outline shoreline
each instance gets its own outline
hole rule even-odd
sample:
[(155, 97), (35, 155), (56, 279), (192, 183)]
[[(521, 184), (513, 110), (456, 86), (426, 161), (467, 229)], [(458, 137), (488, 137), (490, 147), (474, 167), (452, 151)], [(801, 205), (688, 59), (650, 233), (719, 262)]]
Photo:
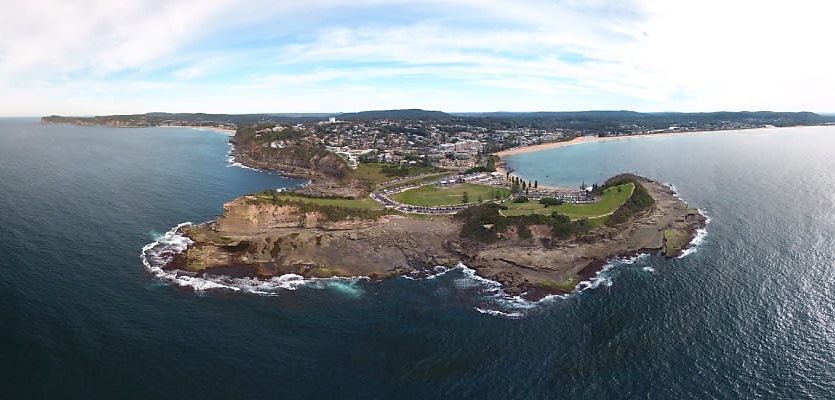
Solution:
[[(265, 204), (249, 204), (246, 195), (224, 204), (224, 214), (212, 222), (179, 231), (187, 245), (180, 247), (170, 261), (157, 266), (158, 272), (180, 270), (208, 277), (229, 274), (272, 280), (291, 275), (303, 279), (363, 276), (375, 280), (430, 271), (435, 266), (442, 265), (449, 269), (462, 262), (478, 277), (498, 283), (506, 294), (533, 301), (555, 294), (565, 295), (579, 289), (580, 282), (593, 282), (599, 272), (615, 258), (646, 253), (677, 257), (692, 244), (696, 230), (705, 226), (667, 187), (645, 178), (635, 177), (645, 184), (657, 204), (622, 227), (596, 227), (589, 242), (575, 238), (556, 243), (544, 226), (531, 226), (534, 237), (530, 240), (519, 237), (515, 230), (510, 230), (502, 242), (491, 244), (478, 243), (459, 236), (461, 222), (446, 218), (424, 220), (390, 217), (372, 223), (360, 221), (342, 221), (330, 223), (306, 211)], [(526, 152), (595, 141), (588, 137), (574, 140), (524, 148)], [(665, 232), (673, 230), (689, 239), (677, 247), (667, 247)], [(237, 161), (245, 168), (266, 167), (245, 153)], [(230, 134), (230, 129), (203, 126), (171, 126), (176, 127), (218, 131)], [(596, 138), (610, 140), (639, 137)], [(230, 152), (237, 153), (233, 143)]]
[[(582, 136), (566, 141), (561, 141), (518, 147), (500, 151), (492, 154), (500, 158), (504, 157), (553, 149), (579, 144), (604, 142), (622, 140), (628, 140), (658, 137), (676, 137), (692, 135), (735, 131), (744, 132), (764, 130), (782, 129), (784, 127), (760, 127), (756, 128), (717, 130), (699, 130), (659, 133), (650, 133), (630, 135), (612, 136), (598, 137), (600, 136)], [(801, 126), (785, 127), (788, 128), (807, 127), (805, 124)], [(810, 125), (813, 127), (827, 125)]]
[[(735, 131), (742, 132), (747, 132), (788, 128), (813, 127), (822, 127), (828, 125), (799, 125), (788, 127), (776, 127), (772, 126), (743, 129), (709, 130), (698, 130), (660, 133), (652, 133), (629, 135), (598, 137), (600, 136), (580, 136), (567, 141), (561, 141), (518, 147), (500, 151), (491, 154), (499, 157), (499, 161), (495, 167), (497, 172), (503, 175), (509, 174), (512, 177), (517, 177), (523, 180), (527, 180), (522, 176), (514, 173), (515, 170), (507, 168), (507, 164), (506, 157), (555, 149), (576, 145), (590, 143), (595, 143), (624, 140), (634, 140), (657, 137), (677, 137), (693, 135)], [(557, 190), (562, 190), (568, 188), (548, 185), (540, 183), (538, 186), (543, 188)]]
[(231, 137), (235, 135), (236, 130), (232, 129), (210, 126), (185, 125), (160, 125), (154, 127), (165, 128), (187, 128), (196, 130), (211, 131), (223, 133)]

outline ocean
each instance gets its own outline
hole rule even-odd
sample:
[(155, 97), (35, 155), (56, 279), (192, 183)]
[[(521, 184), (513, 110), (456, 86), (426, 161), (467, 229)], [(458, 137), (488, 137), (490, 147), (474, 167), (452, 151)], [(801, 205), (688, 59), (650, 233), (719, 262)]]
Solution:
[(222, 203), (249, 192), (304, 184), (278, 175), (237, 167), (229, 159), (226, 134), (185, 128), (122, 129), (39, 124), (37, 119), (0, 119), (0, 275), (0, 392), (3, 398), (318, 398), (377, 399), (476, 398), (505, 399), (612, 398), (832, 398), (835, 388), (835, 299), (835, 126), (715, 132), (585, 144), (507, 157), (516, 173), (543, 184), (574, 186), (599, 182), (619, 172), (632, 172), (674, 185), (681, 198), (710, 217), (707, 232), (686, 256), (674, 260), (650, 256), (613, 261), (593, 286), (574, 294), (530, 304), (504, 295), (494, 283), (478, 279), (462, 266), (425, 279), (398, 278), (376, 283), (361, 279), (306, 282), (166, 279), (145, 266), (144, 250), (173, 239), (165, 234), (180, 223), (210, 221), (222, 212)]

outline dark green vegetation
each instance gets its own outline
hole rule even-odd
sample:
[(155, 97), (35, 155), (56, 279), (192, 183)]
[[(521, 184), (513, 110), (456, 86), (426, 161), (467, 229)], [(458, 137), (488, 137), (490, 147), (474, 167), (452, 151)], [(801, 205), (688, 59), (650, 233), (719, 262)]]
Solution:
[[(472, 238), (487, 243), (491, 243), (499, 239), (499, 235), (508, 231), (513, 225), (520, 239), (526, 239), (531, 237), (530, 225), (545, 225), (551, 227), (551, 238), (563, 240), (583, 235), (604, 221), (611, 226), (626, 222), (636, 215), (651, 208), (654, 201), (647, 191), (634, 175), (624, 174), (609, 179), (599, 188), (603, 193), (601, 200), (593, 204), (585, 205), (564, 204), (557, 206), (544, 206), (533, 202), (511, 203), (507, 205), (485, 204), (468, 208), (457, 213), (455, 217), (465, 222), (461, 232), (462, 237)], [(677, 245), (679, 241), (671, 239), (671, 245)]]
[(402, 109), (398, 110), (387, 110), (365, 111), (353, 113), (338, 114), (337, 118), (341, 120), (362, 120), (385, 119), (414, 120), (447, 120), (455, 118), (453, 115), (439, 111), (433, 111), (417, 109)]
[(375, 220), (384, 215), (399, 214), (395, 211), (387, 209), (370, 199), (350, 199), (307, 197), (294, 193), (285, 193), (273, 191), (266, 191), (254, 195), (252, 199), (248, 200), (251, 204), (262, 204), (267, 203), (282, 206), (296, 206), (302, 213), (319, 212), (329, 221), (340, 221), (348, 219)]
[(533, 237), (529, 227), (533, 225), (543, 225), (550, 226), (552, 237), (558, 239), (567, 239), (573, 236), (587, 232), (593, 227), (586, 219), (573, 221), (567, 216), (556, 213), (550, 215), (532, 214), (506, 217), (501, 214), (501, 206), (491, 203), (466, 208), (454, 216), (464, 222), (461, 233), (462, 237), (475, 239), (485, 243), (491, 243), (499, 240), (499, 235), (507, 232), (513, 226), (521, 239), (527, 239)]
[(554, 198), (540, 198), (539, 203), (547, 207), (548, 206), (558, 206), (564, 204), (564, 201), (560, 199)]
[(619, 208), (612, 213), (607, 222), (610, 225), (616, 225), (627, 221), (637, 214), (650, 208), (654, 204), (654, 200), (643, 186), (637, 181), (635, 176), (630, 174), (623, 174), (608, 179), (605, 184), (602, 190), (609, 190), (622, 185), (631, 183), (634, 184), (634, 189), (631, 195)]
[(263, 144), (270, 143), (274, 141), (291, 140), (301, 139), (305, 136), (304, 132), (291, 126), (281, 126), (279, 131), (275, 131), (267, 128), (274, 128), (277, 124), (261, 124), (253, 126), (244, 126), (237, 128), (235, 136), (236, 140), (241, 141), (245, 140)]
[(438, 187), (434, 185), (427, 185), (392, 195), (391, 198), (396, 201), (405, 204), (428, 207), (458, 205), (457, 204), (492, 200), (497, 199), (503, 199), (510, 195), (510, 191), (506, 189), (483, 185), (465, 183), (447, 187)]
[(834, 121), (835, 118), (810, 112), (773, 112), (769, 111), (747, 112), (669, 113), (642, 113), (630, 111), (581, 111), (577, 112), (523, 112), (467, 113), (458, 115), (491, 122), (496, 129), (508, 129), (519, 126), (526, 126), (538, 129), (552, 129), (556, 128), (577, 131), (579, 136), (590, 134), (602, 136), (640, 133), (635, 130), (636, 126), (643, 131), (669, 128), (675, 126), (683, 130), (717, 130), (726, 129), (730, 126), (737, 128), (771, 125), (779, 127), (801, 125), (815, 125)]
[(93, 125), (110, 125), (144, 127), (171, 125), (206, 126), (219, 126), (224, 125), (233, 129), (238, 126), (253, 126), (268, 123), (306, 123), (320, 121), (333, 114), (225, 114), (152, 112), (144, 114), (114, 115), (87, 117), (63, 116), (52, 115), (40, 119), (45, 123), (77, 123)]

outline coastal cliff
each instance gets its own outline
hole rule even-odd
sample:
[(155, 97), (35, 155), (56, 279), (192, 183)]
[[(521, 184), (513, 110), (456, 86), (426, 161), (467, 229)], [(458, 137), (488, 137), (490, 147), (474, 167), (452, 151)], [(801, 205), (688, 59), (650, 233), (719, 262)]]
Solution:
[(497, 240), (488, 243), (461, 235), (465, 223), (460, 216), (436, 216), (420, 219), (397, 215), (382, 215), (371, 218), (346, 217), (335, 220), (316, 210), (305, 210), (297, 206), (261, 201), (250, 195), (225, 204), (223, 215), (212, 223), (183, 228), (183, 233), (194, 242), (168, 268), (197, 272), (229, 273), (266, 278), (291, 273), (307, 277), (366, 276), (376, 279), (430, 270), (437, 265), (452, 267), (461, 262), (475, 270), (478, 275), (502, 283), (507, 292), (535, 297), (558, 292), (569, 292), (581, 281), (592, 277), (609, 259), (643, 253), (678, 257), (706, 222), (703, 216), (680, 200), (670, 188), (645, 178), (633, 177), (654, 201), (651, 206), (618, 224), (597, 226), (580, 235), (557, 240), (551, 226), (540, 224), (512, 226), (497, 235)]
[(303, 188), (296, 189), (297, 192), (316, 197), (335, 197), (356, 198), (364, 195), (369, 189), (368, 185), (354, 178), (348, 165), (344, 159), (320, 146), (300, 145), (283, 148), (276, 148), (264, 143), (259, 143), (237, 135), (230, 140), (234, 146), (234, 157), (243, 164), (257, 169), (281, 171), (283, 175), (297, 178), (310, 179), (310, 184)]

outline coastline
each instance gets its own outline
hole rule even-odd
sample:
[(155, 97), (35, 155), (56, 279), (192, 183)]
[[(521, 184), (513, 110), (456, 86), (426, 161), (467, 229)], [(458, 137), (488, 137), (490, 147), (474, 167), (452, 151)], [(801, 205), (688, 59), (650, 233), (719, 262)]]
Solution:
[[(535, 224), (527, 225), (531, 238), (520, 236), (517, 226), (502, 234), (502, 241), (485, 243), (460, 236), (463, 221), (449, 217), (414, 219), (401, 216), (384, 216), (376, 220), (347, 220), (329, 221), (316, 211), (258, 201), (254, 196), (245, 196), (225, 203), (223, 215), (209, 223), (178, 229), (173, 234), (181, 238), (151, 251), (156, 245), (143, 249), (143, 256), (149, 259), (145, 267), (156, 275), (165, 274), (184, 279), (177, 270), (210, 280), (225, 275), (273, 280), (287, 275), (301, 279), (366, 277), (373, 280), (405, 275), (410, 276), (430, 274), (438, 266), (450, 268), (463, 263), (479, 277), (499, 283), (506, 294), (534, 301), (548, 295), (572, 293), (580, 282), (590, 282), (613, 259), (645, 254), (679, 257), (692, 245), (698, 230), (705, 227), (705, 218), (681, 201), (669, 187), (642, 177), (635, 177), (647, 190), (656, 203), (653, 207), (616, 226), (601, 226), (581, 236), (563, 240), (555, 240), (548, 225)], [(168, 258), (164, 262), (150, 263), (151, 259)]]
[[(590, 282), (614, 258), (648, 253), (677, 257), (692, 244), (696, 231), (704, 227), (704, 219), (677, 198), (669, 188), (648, 179), (636, 177), (645, 185), (656, 202), (655, 207), (616, 227), (599, 227), (585, 236), (562, 241), (555, 241), (548, 226), (530, 225), (531, 238), (522, 238), (515, 227), (509, 231), (501, 242), (490, 244), (478, 243), (460, 236), (462, 222), (449, 218), (432, 218), (420, 221), (391, 215), (374, 221), (346, 220), (329, 222), (316, 212), (295, 207), (253, 202), (253, 196), (244, 196), (224, 204), (224, 214), (212, 222), (186, 228), (178, 227), (173, 247), (162, 246), (157, 250), (143, 249), (143, 257), (160, 259), (165, 253), (173, 256), (161, 263), (146, 263), (146, 269), (157, 275), (173, 276), (170, 280), (186, 279), (175, 271), (186, 271), (209, 280), (226, 275), (272, 280), (291, 275), (299, 279), (365, 277), (375, 280), (397, 276), (426, 273), (439, 265), (449, 268), (462, 263), (480, 277), (500, 284), (504, 293), (533, 301), (554, 294), (569, 294), (582, 282)], [(296, 163), (282, 157), (281, 164), (290, 168), (282, 173), (288, 177), (304, 172), (307, 179), (324, 178), (319, 171), (328, 164)], [(238, 153), (234, 142), (232, 151), (241, 156), (239, 161), (243, 167), (273, 170), (277, 160), (255, 157), (247, 151)], [(591, 137), (572, 141), (522, 148), (531, 151), (589, 142)], [(670, 231), (679, 232), (676, 237), (685, 242), (670, 247), (665, 234)], [(229, 134), (230, 130), (214, 127), (174, 126), (219, 131)]]
[(605, 142), (611, 141), (640, 139), (656, 137), (675, 137), (723, 132), (742, 131), (746, 132), (751, 131), (779, 129), (781, 127), (757, 127), (759, 128), (741, 129), (717, 130), (699, 130), (659, 133), (653, 133), (629, 135), (597, 137), (599, 136), (585, 136), (577, 137), (571, 140), (545, 143), (534, 145), (513, 148), (492, 153), (500, 158), (509, 156), (565, 147), (579, 144)]
[(232, 129), (210, 126), (183, 125), (160, 125), (155, 127), (166, 128), (188, 128), (197, 130), (212, 131), (223, 133), (231, 137), (235, 135), (236, 130)]

